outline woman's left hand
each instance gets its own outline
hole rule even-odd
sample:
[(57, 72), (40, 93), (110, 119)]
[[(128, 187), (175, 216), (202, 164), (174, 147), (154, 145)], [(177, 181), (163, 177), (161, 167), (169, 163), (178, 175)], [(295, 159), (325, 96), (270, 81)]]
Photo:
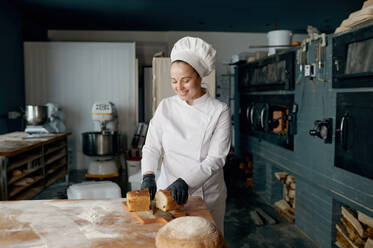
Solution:
[(166, 188), (171, 190), (173, 199), (178, 203), (176, 204), (184, 204), (187, 202), (188, 196), (188, 188), (189, 188), (185, 181), (181, 178), (179, 178), (170, 185)]

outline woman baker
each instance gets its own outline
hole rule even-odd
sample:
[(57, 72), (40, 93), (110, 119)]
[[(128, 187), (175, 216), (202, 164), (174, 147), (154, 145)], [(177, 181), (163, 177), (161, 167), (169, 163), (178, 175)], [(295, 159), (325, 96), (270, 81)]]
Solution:
[[(220, 230), (224, 233), (224, 219), (227, 193), (224, 178), (223, 168), (231, 143), (231, 118), (229, 108), (225, 103), (211, 97), (206, 89), (201, 86), (202, 78), (207, 76), (215, 69), (216, 51), (212, 46), (200, 38), (190, 37), (184, 37), (176, 42), (171, 52), (171, 86), (176, 95), (162, 100), (150, 122), (145, 144), (142, 151), (142, 167), (143, 181), (140, 189), (148, 188), (153, 199), (157, 188), (171, 190), (173, 198), (180, 204), (186, 203), (189, 195), (201, 196)], [(159, 159), (163, 153), (163, 159), (160, 176), (156, 184), (155, 177)]]

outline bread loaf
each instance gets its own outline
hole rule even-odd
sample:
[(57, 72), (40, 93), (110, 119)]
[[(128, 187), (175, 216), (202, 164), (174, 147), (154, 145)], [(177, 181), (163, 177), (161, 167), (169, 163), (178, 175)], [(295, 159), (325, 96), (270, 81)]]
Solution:
[(132, 212), (137, 211), (145, 211), (150, 209), (150, 197), (149, 190), (147, 189), (143, 190), (139, 190), (131, 191), (127, 192), (126, 197), (128, 210)]
[(183, 247), (194, 248), (219, 248), (223, 247), (224, 243), (223, 237), (216, 227), (210, 222), (206, 219), (201, 217), (193, 216), (189, 216), (185, 217), (180, 217), (175, 219), (168, 223), (159, 230), (156, 237), (156, 248), (179, 248)]
[(156, 193), (155, 197), (156, 205), (157, 208), (162, 210), (163, 211), (169, 211), (179, 209), (183, 207), (185, 205), (180, 205), (176, 203), (176, 201), (172, 198), (172, 194), (170, 190), (158, 190)]
[(14, 177), (18, 177), (22, 175), (22, 171), (18, 170), (14, 170), (12, 173), (12, 174)]

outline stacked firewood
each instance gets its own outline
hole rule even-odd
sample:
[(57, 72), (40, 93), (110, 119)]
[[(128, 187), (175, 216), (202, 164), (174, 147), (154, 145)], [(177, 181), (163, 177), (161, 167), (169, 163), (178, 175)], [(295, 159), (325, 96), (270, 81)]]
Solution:
[(251, 156), (248, 155), (246, 156), (244, 161), (240, 162), (239, 167), (243, 172), (245, 176), (244, 177), (245, 182), (244, 183), (245, 188), (247, 188), (251, 190), (253, 186), (253, 177), (252, 179), (253, 173), (253, 164)]
[(343, 205), (341, 208), (342, 217), (340, 218), (341, 222), (336, 224), (337, 233), (336, 236), (336, 246), (342, 248), (373, 248), (373, 218), (359, 211), (355, 211)]
[(284, 185), (283, 186), (283, 199), (275, 203), (275, 205), (278, 209), (280, 214), (281, 215), (288, 219), (290, 222), (294, 222), (295, 204), (296, 203), (295, 199), (296, 181), (294, 176), (290, 175), (286, 172), (276, 172), (275, 175), (277, 179), (281, 181)]

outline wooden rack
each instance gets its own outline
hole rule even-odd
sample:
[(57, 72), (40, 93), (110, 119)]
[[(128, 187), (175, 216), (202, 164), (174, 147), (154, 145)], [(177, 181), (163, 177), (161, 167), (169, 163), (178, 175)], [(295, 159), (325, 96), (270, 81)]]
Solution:
[(49, 137), (44, 137), (40, 139), (35, 139), (25, 140), (22, 138), (28, 135), (23, 132), (9, 133), (11, 134), (0, 135), (0, 200), (21, 200), (30, 199), (55, 182), (66, 175), (68, 171), (67, 138), (71, 133), (64, 133)]

